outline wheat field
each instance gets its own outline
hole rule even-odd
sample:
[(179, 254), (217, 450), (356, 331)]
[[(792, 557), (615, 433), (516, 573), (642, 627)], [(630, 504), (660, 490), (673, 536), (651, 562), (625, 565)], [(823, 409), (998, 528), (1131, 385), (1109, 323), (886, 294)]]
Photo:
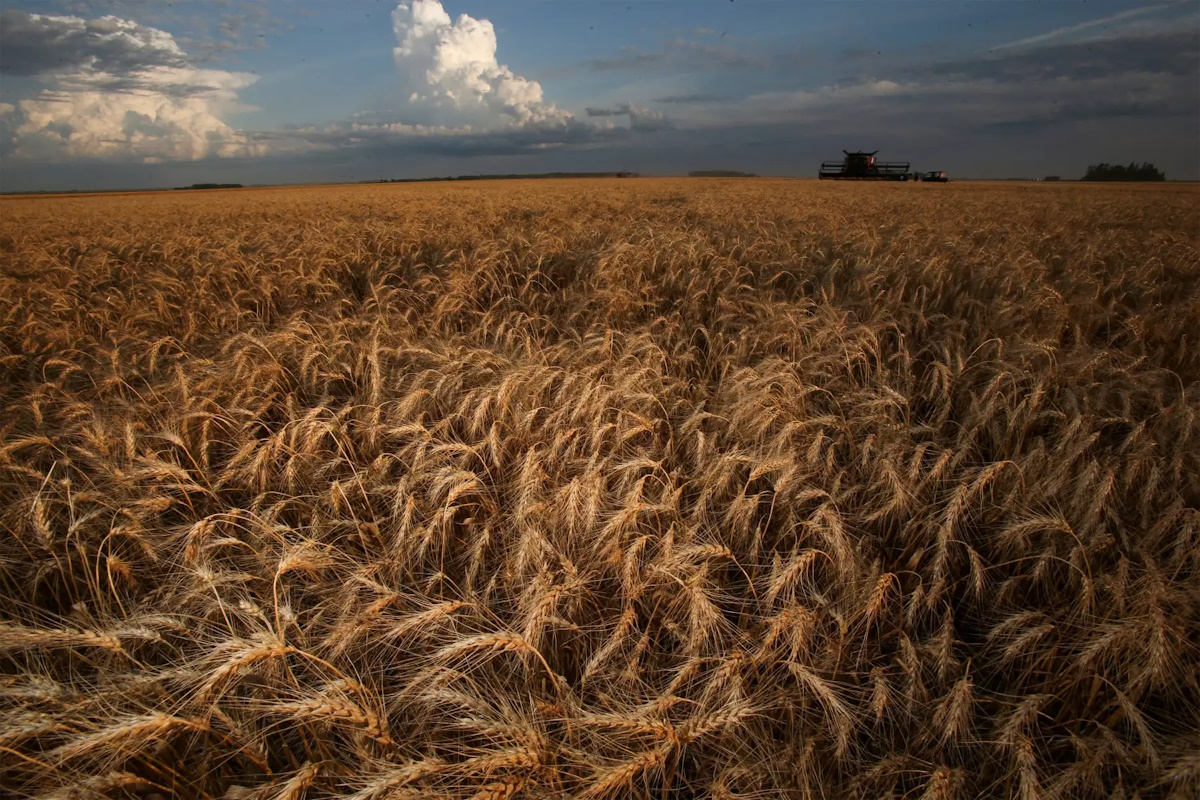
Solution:
[(816, 182), (640, 179), (304, 188), (0, 200), (0, 780), (10, 796), (259, 800), (427, 798), (1191, 798), (1200, 794), (1200, 196), (1197, 186), (820, 184)]

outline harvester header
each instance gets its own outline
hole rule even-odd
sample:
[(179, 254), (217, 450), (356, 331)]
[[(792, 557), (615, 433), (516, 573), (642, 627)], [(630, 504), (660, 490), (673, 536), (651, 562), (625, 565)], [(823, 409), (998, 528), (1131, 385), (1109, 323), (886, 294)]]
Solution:
[(862, 151), (851, 152), (843, 150), (844, 157), (842, 161), (827, 161), (822, 163), (818, 177), (822, 179), (845, 180), (891, 180), (906, 181), (913, 177), (910, 172), (910, 162), (880, 162), (875, 159), (877, 151), (868, 152)]

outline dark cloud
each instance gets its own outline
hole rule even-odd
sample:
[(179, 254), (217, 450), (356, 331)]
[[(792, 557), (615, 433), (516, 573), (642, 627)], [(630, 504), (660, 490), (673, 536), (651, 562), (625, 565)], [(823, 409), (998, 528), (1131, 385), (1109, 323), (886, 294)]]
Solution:
[(635, 128), (599, 127), (572, 120), (564, 122), (482, 131), (414, 127), (399, 123), (339, 124), (321, 127), (291, 127), (277, 131), (252, 134), (254, 141), (270, 145), (275, 153), (309, 153), (315, 156), (331, 151), (353, 153), (358, 157), (372, 154), (383, 157), (401, 154), (466, 157), (530, 155), (560, 149), (575, 149), (602, 146), (628, 139)]
[(239, 7), (240, 13), (222, 15), (212, 35), (199, 35), (192, 40), (191, 54), (196, 61), (208, 61), (215, 60), (227, 54), (243, 51), (265, 49), (267, 37), (280, 33), (281, 20), (271, 20), (265, 7), (244, 1)]
[[(947, 136), (968, 140), (982, 131), (1033, 132), (1091, 122), (1097, 129), (1090, 135), (1100, 141), (1117, 121), (1143, 126), (1148, 132), (1164, 126), (1177, 133), (1200, 125), (1200, 98), (1196, 77), (1200, 72), (1200, 35), (1191, 30), (1162, 30), (1152, 33), (1140, 31), (1079, 42), (1043, 41), (1002, 48), (973, 57), (930, 61), (908, 66), (878, 64), (870, 73), (817, 88), (762, 92), (737, 99), (712, 99), (705, 102), (680, 102), (676, 124), (690, 128), (751, 127), (788, 123), (809, 136), (819, 131), (837, 131), (848, 137), (864, 136), (879, 142)], [(1155, 153), (1134, 153), (1130, 158), (1153, 158)]]
[(218, 27), (219, 32), (225, 36), (231, 38), (236, 38), (247, 20), (246, 15), (235, 15), (224, 15)]
[(1088, 80), (1132, 72), (1195, 77), (1200, 71), (1200, 31), (1182, 31), (1154, 36), (1110, 38), (1090, 41), (1044, 45), (1034, 48), (1015, 48), (996, 51), (986, 56), (935, 63), (922, 70), (928, 74), (1009, 83), (1063, 79)]
[(673, 126), (662, 113), (651, 109), (642, 108), (626, 103), (612, 108), (605, 108), (587, 107), (586, 112), (588, 117), (605, 117), (628, 116), (630, 120), (630, 126), (631, 130), (648, 132), (667, 129)]
[(591, 59), (583, 62), (583, 66), (591, 70), (600, 72), (621, 70), (646, 71), (668, 68), (686, 70), (710, 70), (716, 68), (736, 69), (745, 68), (766, 68), (770, 66), (770, 60), (755, 54), (746, 53), (734, 48), (680, 38), (664, 42), (661, 49), (650, 51), (629, 47), (621, 48), (616, 56)]
[[(931, 78), (902, 82), (880, 81), (830, 87), (814, 91), (764, 93), (733, 102), (693, 107), (689, 120), (715, 126), (731, 124), (743, 125), (780, 124), (790, 120), (799, 131), (832, 130), (884, 140), (942, 135), (970, 138), (975, 131), (1008, 127), (1045, 127), (1088, 120), (1106, 122), (1128, 117), (1149, 128), (1200, 117), (1200, 98), (1193, 77), (1159, 74), (1125, 73), (1083, 80), (1062, 79), (1025, 81), (1019, 85), (980, 78)], [(1098, 126), (1093, 135), (1103, 139), (1105, 129)]]
[(630, 115), (631, 129), (635, 131), (646, 132), (652, 132), (670, 129), (674, 125), (660, 112), (647, 109), (631, 109)]
[(666, 51), (670, 58), (695, 66), (711, 67), (718, 66), (736, 70), (747, 67), (767, 68), (771, 62), (762, 56), (729, 47), (723, 47), (705, 42), (697, 42), (678, 37), (676, 41), (667, 42)]
[(112, 17), (85, 20), (77, 17), (35, 15), (15, 10), (0, 12), (0, 73), (16, 76), (36, 76), (87, 68), (91, 71), (122, 75), (155, 68), (188, 66), (188, 58), (170, 38), (158, 30)]
[(672, 95), (655, 99), (654, 102), (662, 104), (688, 104), (711, 103), (717, 102), (728, 99), (719, 95), (703, 93), (692, 93), (694, 94)]
[(1193, 117), (1196, 109), (1181, 109), (1165, 99), (1132, 100), (1125, 98), (1098, 97), (1094, 98), (1054, 104), (1037, 112), (991, 122), (984, 122), (979, 126), (981, 130), (1014, 131), (1032, 131), (1062, 126), (1066, 123), (1107, 121), (1122, 118), (1165, 121), (1176, 116)]
[(758, 55), (743, 52), (734, 48), (683, 39), (677, 39), (669, 43), (668, 50), (690, 62), (707, 66), (717, 65), (728, 68), (768, 68), (771, 64), (770, 60)]
[(622, 47), (617, 56), (592, 59), (583, 62), (585, 66), (594, 71), (608, 71), (634, 69), (642, 69), (661, 65), (668, 59), (665, 52), (652, 52), (639, 50), (631, 47)]
[(1029, 130), (1086, 121), (1136, 120), (1147, 126), (1200, 115), (1200, 94), (1195, 76), (1200, 73), (1200, 32), (1190, 30), (1110, 37), (1076, 42), (1044, 42), (1035, 45), (1003, 48), (975, 57), (935, 62), (901, 71), (902, 91), (880, 99), (881, 110), (915, 128), (914, 121), (934, 121), (963, 130)]

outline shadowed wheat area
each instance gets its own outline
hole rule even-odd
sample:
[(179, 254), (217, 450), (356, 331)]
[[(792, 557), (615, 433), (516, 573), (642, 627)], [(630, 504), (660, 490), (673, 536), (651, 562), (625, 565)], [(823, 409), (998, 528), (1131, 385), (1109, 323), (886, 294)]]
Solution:
[(1200, 789), (1200, 226), (1197, 188), (982, 184), (854, 186), (783, 181), (592, 181), (327, 188), (0, 200), (0, 783), (17, 793), (49, 797), (312, 798), (1020, 798), (1194, 797)]

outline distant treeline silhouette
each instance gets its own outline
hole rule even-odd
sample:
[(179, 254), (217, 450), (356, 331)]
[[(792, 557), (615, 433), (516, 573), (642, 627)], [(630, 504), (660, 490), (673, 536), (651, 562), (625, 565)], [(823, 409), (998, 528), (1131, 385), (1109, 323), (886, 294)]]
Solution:
[(752, 173), (733, 170), (700, 170), (689, 172), (689, 177), (758, 177), (756, 174)]
[(220, 189), (243, 188), (243, 185), (239, 183), (199, 183), (184, 187), (174, 187), (178, 190), (215, 189)]
[(1114, 165), (1103, 163), (1089, 166), (1085, 175), (1081, 180), (1085, 181), (1166, 181), (1166, 175), (1147, 161), (1139, 165), (1132, 161), (1129, 165)]
[(640, 177), (638, 173), (630, 172), (551, 172), (547, 173), (515, 174), (480, 174), (438, 177), (418, 178), (383, 179), (376, 181), (365, 181), (365, 183), (401, 183), (490, 180), (533, 179), (568, 178)]

